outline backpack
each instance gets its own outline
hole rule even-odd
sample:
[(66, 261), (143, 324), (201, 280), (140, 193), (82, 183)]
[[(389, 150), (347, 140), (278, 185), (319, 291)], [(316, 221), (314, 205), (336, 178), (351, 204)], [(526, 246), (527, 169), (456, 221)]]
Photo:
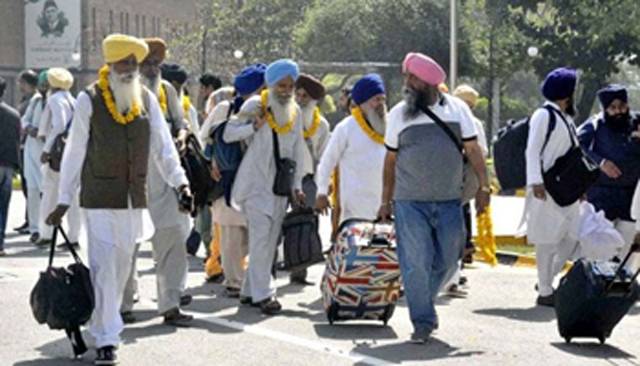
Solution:
[(194, 197), (194, 204), (197, 209), (203, 208), (207, 204), (212, 202), (222, 195), (222, 191), (220, 185), (215, 182), (211, 177), (210, 161), (203, 155), (201, 146), (195, 136), (191, 134), (187, 138), (187, 146), (185, 154), (181, 158), (181, 164), (185, 171), (189, 182), (190, 189)]
[(210, 136), (213, 143), (211, 147), (211, 154), (212, 158), (216, 163), (222, 177), (220, 181), (226, 204), (231, 207), (231, 193), (232, 187), (238, 170), (244, 154), (241, 142), (236, 142), (228, 143), (224, 141), (224, 131), (229, 121), (231, 114), (234, 109), (234, 104), (230, 102), (230, 106), (225, 121), (213, 129)]
[[(513, 120), (508, 121), (505, 126), (499, 129), (493, 141), (493, 160), (497, 178), (500, 184), (501, 190), (510, 190), (522, 188), (526, 186), (526, 158), (525, 153), (528, 141), (530, 116), (517, 121)], [(543, 147), (543, 151), (556, 124), (556, 115), (552, 107), (546, 106), (544, 107), (549, 113), (549, 124)]]

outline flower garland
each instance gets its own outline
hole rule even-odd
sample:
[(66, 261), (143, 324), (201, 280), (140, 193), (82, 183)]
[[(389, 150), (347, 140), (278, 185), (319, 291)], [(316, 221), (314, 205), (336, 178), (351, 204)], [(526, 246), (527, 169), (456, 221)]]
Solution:
[(268, 124), (276, 133), (281, 134), (285, 134), (290, 132), (293, 128), (296, 116), (296, 111), (294, 110), (291, 115), (290, 119), (283, 126), (279, 126), (276, 122), (274, 118), (272, 113), (267, 109), (269, 90), (264, 90), (261, 94), (261, 104), (262, 110), (264, 114)]
[(365, 134), (375, 142), (381, 145), (384, 144), (384, 136), (378, 133), (367, 123), (365, 119), (362, 111), (360, 107), (354, 107), (351, 111), (352, 115)]
[(190, 111), (191, 105), (191, 104), (189, 96), (185, 95), (183, 95), (182, 100), (182, 104), (183, 110), (185, 115), (188, 115)]
[(317, 106), (314, 110), (313, 119), (312, 123), (309, 129), (308, 130), (304, 130), (303, 137), (306, 139), (313, 137), (317, 132), (320, 125), (321, 119), (320, 111), (318, 107)]
[(99, 77), (97, 85), (101, 91), (104, 103), (113, 119), (119, 124), (126, 125), (134, 121), (141, 113), (140, 107), (135, 101), (129, 111), (126, 115), (121, 114), (118, 110), (115, 103), (114, 98), (110, 89), (108, 77), (110, 72), (109, 67), (106, 65), (99, 70)]
[(161, 84), (158, 93), (158, 101), (163, 114), (167, 114), (168, 107), (167, 106), (167, 97), (165, 87)]
[(497, 265), (496, 248), (496, 241), (493, 232), (493, 227), (490, 207), (487, 207), (485, 211), (481, 215), (477, 216), (477, 228), (478, 232), (476, 238), (476, 243), (484, 260), (493, 266)]

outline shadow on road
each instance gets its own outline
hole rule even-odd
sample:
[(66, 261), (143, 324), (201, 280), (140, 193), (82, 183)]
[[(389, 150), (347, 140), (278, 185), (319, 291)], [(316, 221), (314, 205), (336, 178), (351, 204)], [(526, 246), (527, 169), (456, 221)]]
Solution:
[(351, 340), (355, 343), (361, 344), (359, 341), (373, 340), (374, 341), (378, 340), (399, 339), (397, 334), (390, 326), (383, 326), (380, 322), (376, 323), (366, 324), (365, 321), (356, 321), (349, 323), (335, 323), (333, 326), (326, 323), (322, 324), (314, 324), (314, 328), (316, 333), (320, 338), (324, 338), (342, 340)]
[(610, 359), (624, 359), (635, 365), (639, 365), (639, 363), (631, 360), (636, 360), (636, 356), (628, 353), (614, 346), (607, 344), (603, 345), (597, 342), (570, 343), (560, 342), (551, 343), (552, 346), (560, 350), (577, 356), (609, 360)]
[[(359, 345), (353, 349), (354, 352), (384, 360), (394, 363), (399, 363), (407, 361), (425, 361), (449, 358), (467, 358), (485, 353), (482, 351), (462, 351), (458, 348), (450, 345), (436, 338), (432, 338), (424, 345), (412, 344), (408, 342), (395, 343), (378, 346), (372, 346), (368, 344)], [(364, 361), (355, 365), (365, 365)]]
[[(13, 365), (15, 366), (77, 366), (81, 364), (80, 362), (67, 358), (55, 358), (51, 359), (37, 359), (25, 361), (18, 362)], [(85, 356), (84, 359), (93, 359), (93, 356)], [(88, 364), (89, 360), (82, 363)]]
[(495, 308), (474, 310), (474, 313), (482, 315), (496, 316), (514, 320), (530, 322), (549, 322), (556, 319), (554, 309), (547, 307), (534, 307), (530, 308)]

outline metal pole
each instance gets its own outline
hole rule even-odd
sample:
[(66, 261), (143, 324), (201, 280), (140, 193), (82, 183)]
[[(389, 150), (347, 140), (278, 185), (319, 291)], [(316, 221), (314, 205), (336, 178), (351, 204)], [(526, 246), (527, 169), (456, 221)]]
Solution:
[(456, 86), (457, 80), (457, 62), (457, 35), (456, 0), (450, 0), (450, 72), (450, 90), (454, 90)]

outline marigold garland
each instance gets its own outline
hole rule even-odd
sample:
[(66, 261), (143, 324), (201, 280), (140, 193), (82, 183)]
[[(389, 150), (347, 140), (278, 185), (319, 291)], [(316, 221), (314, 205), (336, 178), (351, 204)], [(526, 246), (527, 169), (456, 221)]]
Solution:
[(276, 133), (281, 134), (286, 134), (290, 132), (293, 128), (296, 116), (297, 115), (295, 110), (293, 111), (289, 120), (282, 126), (278, 125), (275, 120), (272, 113), (268, 109), (268, 99), (269, 91), (265, 89), (261, 94), (261, 104), (262, 110), (264, 114), (268, 124)]
[(168, 107), (167, 106), (167, 97), (165, 87), (161, 84), (158, 93), (158, 101), (163, 114), (167, 114)]
[(378, 133), (367, 123), (365, 119), (362, 111), (360, 107), (356, 107), (351, 110), (351, 113), (354, 118), (365, 134), (375, 142), (381, 145), (384, 144), (384, 136)]
[(185, 95), (183, 95), (182, 100), (182, 105), (185, 116), (189, 114), (191, 106), (191, 102), (189, 96)]
[(104, 103), (113, 119), (118, 123), (124, 125), (131, 123), (141, 114), (140, 106), (134, 101), (130, 110), (126, 115), (121, 114), (118, 110), (111, 91), (108, 77), (110, 72), (109, 67), (106, 65), (99, 70), (99, 77), (97, 85), (101, 91)]
[(306, 139), (313, 137), (317, 132), (321, 122), (321, 118), (320, 111), (318, 107), (317, 106), (314, 110), (313, 119), (312, 123), (309, 129), (304, 131), (302, 136)]
[(496, 241), (493, 232), (493, 227), (490, 208), (489, 205), (481, 215), (477, 216), (477, 227), (476, 246), (480, 249), (480, 253), (486, 262), (493, 266), (497, 265), (496, 248)]

